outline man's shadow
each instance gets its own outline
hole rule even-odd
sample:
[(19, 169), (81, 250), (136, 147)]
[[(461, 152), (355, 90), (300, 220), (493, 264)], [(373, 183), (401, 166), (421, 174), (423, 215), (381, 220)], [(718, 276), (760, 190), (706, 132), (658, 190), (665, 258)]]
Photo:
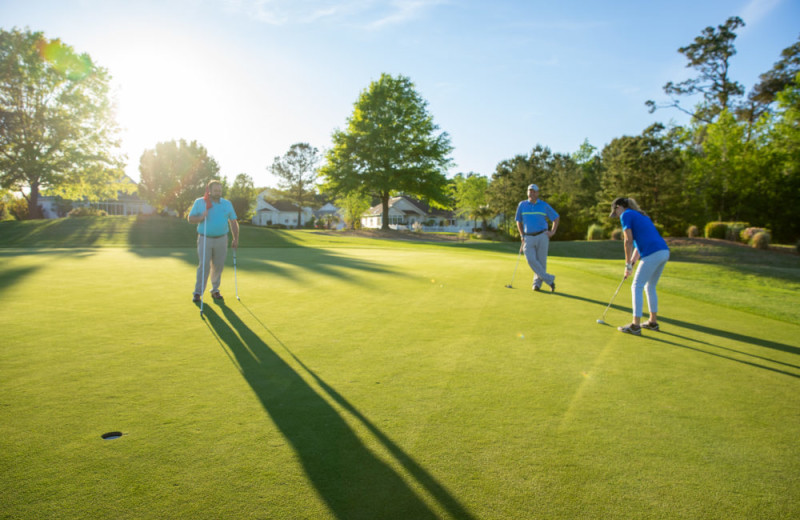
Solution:
[[(207, 321), (224, 348), (230, 351), (232, 358), (278, 428), (294, 449), (311, 483), (338, 519), (366, 518), (395, 518), (434, 519), (438, 516), (408, 485), (395, 470), (377, 457), (363, 443), (333, 406), (321, 396), (258, 335), (254, 332), (228, 307), (223, 304), (216, 307), (222, 311), (224, 319), (209, 306), (203, 311)], [(459, 518), (472, 518), (460, 505), (455, 516)]]

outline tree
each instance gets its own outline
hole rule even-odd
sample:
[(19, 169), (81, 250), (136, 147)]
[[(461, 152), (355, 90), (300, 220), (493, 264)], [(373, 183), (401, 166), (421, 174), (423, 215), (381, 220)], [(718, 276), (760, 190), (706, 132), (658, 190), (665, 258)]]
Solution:
[(461, 173), (457, 174), (452, 181), (453, 198), (455, 202), (455, 214), (476, 221), (480, 219), (482, 222), (482, 228), (485, 232), (488, 227), (488, 220), (492, 218), (496, 213), (488, 204), (487, 190), (489, 185), (488, 178), (471, 172), (466, 177)]
[[(736, 53), (733, 43), (736, 37), (735, 30), (745, 25), (741, 18), (733, 16), (716, 29), (710, 26), (705, 28), (692, 44), (679, 48), (678, 52), (685, 55), (689, 61), (687, 68), (695, 68), (699, 75), (679, 83), (668, 82), (663, 88), (666, 94), (672, 97), (671, 103), (659, 106), (652, 100), (646, 101), (651, 113), (660, 108), (673, 107), (691, 115), (693, 119), (710, 123), (725, 109), (732, 110), (734, 99), (744, 94), (744, 89), (739, 83), (731, 80), (729, 76), (729, 61)], [(694, 95), (702, 93), (703, 101), (694, 111), (684, 109), (674, 96)]]
[(255, 200), (257, 193), (255, 189), (253, 179), (245, 173), (241, 173), (236, 177), (232, 186), (228, 197), (233, 206), (239, 220), (248, 221), (252, 218), (252, 209), (256, 201)]
[(315, 183), (319, 175), (318, 166), (320, 159), (318, 149), (306, 143), (296, 143), (291, 146), (288, 152), (281, 157), (275, 157), (272, 166), (268, 169), (280, 179), (279, 186), (284, 192), (287, 199), (298, 207), (298, 227), (302, 221), (302, 215), (303, 207), (315, 201)]
[(777, 95), (791, 85), (795, 77), (800, 71), (800, 40), (781, 51), (781, 59), (773, 65), (772, 69), (760, 75), (759, 82), (753, 88), (748, 96), (748, 102), (739, 109), (739, 115), (753, 124), (777, 99)]
[(343, 217), (346, 225), (352, 230), (360, 228), (362, 215), (370, 208), (370, 202), (369, 197), (357, 191), (352, 191), (342, 195), (342, 196), (336, 200), (336, 205), (344, 211)]
[(761, 169), (769, 179), (759, 195), (759, 200), (764, 200), (766, 206), (763, 212), (764, 224), (771, 228), (776, 239), (794, 241), (800, 238), (800, 176), (800, 73), (797, 73), (793, 82), (777, 95), (778, 109), (772, 120), (765, 119), (764, 123), (769, 128), (765, 136), (767, 140), (766, 146), (762, 147), (767, 166)]
[[(503, 216), (503, 229), (509, 236), (515, 236), (519, 233), (514, 221), (518, 203), (526, 197), (528, 185), (534, 181), (534, 173), (532, 164), (527, 156), (519, 154), (511, 159), (501, 161), (496, 167), (487, 191), (489, 205)], [(542, 150), (539, 146), (534, 150)]]
[(39, 32), (14, 30), (10, 31), (0, 30), (0, 187), (20, 192), (28, 202), (29, 218), (42, 218), (39, 197), (43, 190), (69, 198), (95, 200), (115, 197), (119, 191), (129, 191), (136, 188), (120, 181), (124, 178), (122, 158), (114, 154), (119, 146), (117, 138), (118, 130), (108, 92), (109, 74), (105, 69), (96, 65), (87, 54), (79, 54), (58, 39), (48, 40)]
[[(145, 151), (141, 156), (139, 168), (140, 174), (139, 195), (158, 210), (175, 210), (182, 219), (191, 206), (195, 199), (203, 195), (208, 181), (218, 178), (219, 166), (203, 146), (194, 141), (188, 143), (182, 140), (158, 143), (154, 149)], [(227, 184), (223, 181), (223, 187)]]
[(439, 204), (447, 204), (447, 180), (444, 174), (453, 161), (448, 157), (452, 149), (447, 132), (436, 134), (438, 129), (427, 109), (427, 104), (416, 91), (410, 79), (403, 76), (394, 77), (383, 73), (379, 80), (373, 82), (361, 93), (347, 122), (347, 130), (336, 130), (333, 135), (333, 147), (326, 155), (327, 161), (321, 171), (326, 181), (324, 190), (337, 195), (357, 191), (379, 198), (383, 208), (382, 229), (389, 229), (389, 200), (393, 193), (403, 193)]
[(677, 134), (673, 131), (665, 131), (663, 125), (657, 123), (647, 128), (640, 136), (615, 138), (602, 150), (602, 160), (604, 167), (602, 182), (602, 194), (597, 206), (596, 215), (601, 222), (608, 222), (608, 209), (611, 202), (617, 196), (633, 197), (655, 222), (661, 224), (670, 232), (682, 231), (685, 221), (685, 213), (683, 189), (684, 166), (680, 154)]

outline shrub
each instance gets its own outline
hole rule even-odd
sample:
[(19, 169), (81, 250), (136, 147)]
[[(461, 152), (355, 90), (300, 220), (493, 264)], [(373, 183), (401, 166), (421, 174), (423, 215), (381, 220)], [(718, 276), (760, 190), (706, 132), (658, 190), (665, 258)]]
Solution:
[(800, 240), (798, 240), (796, 244), (796, 250), (799, 255), (800, 253)]
[(769, 233), (764, 231), (759, 231), (753, 236), (752, 241), (752, 247), (759, 249), (768, 249), (770, 243), (771, 237)]
[(414, 221), (412, 224), (412, 230), (417, 233), (422, 231), (422, 227), (423, 227), (421, 223), (417, 221)]
[(725, 239), (727, 227), (726, 223), (717, 221), (707, 223), (705, 227), (704, 234), (705, 238), (710, 238)]
[(698, 227), (694, 225), (691, 225), (687, 230), (687, 236), (690, 238), (696, 238), (700, 236), (700, 232)]
[(611, 233), (610, 237), (612, 240), (616, 240), (618, 241), (623, 239), (623, 230), (620, 228), (615, 228)]
[(588, 229), (586, 239), (590, 241), (595, 240), (602, 240), (604, 237), (604, 232), (603, 227), (597, 224), (591, 224)]
[(17, 220), (27, 220), (29, 216), (29, 208), (27, 200), (23, 198), (16, 198), (7, 203), (7, 211)]
[(727, 240), (736, 242), (740, 240), (740, 235), (743, 230), (749, 227), (749, 223), (743, 222), (728, 222), (726, 230), (725, 239)]
[(765, 232), (771, 235), (769, 230), (765, 228), (753, 227), (749, 227), (740, 231), (739, 239), (744, 243), (751, 244), (754, 236), (760, 232)]
[(74, 217), (97, 216), (107, 216), (107, 212), (103, 210), (86, 206), (76, 208), (72, 209), (67, 215), (67, 217)]

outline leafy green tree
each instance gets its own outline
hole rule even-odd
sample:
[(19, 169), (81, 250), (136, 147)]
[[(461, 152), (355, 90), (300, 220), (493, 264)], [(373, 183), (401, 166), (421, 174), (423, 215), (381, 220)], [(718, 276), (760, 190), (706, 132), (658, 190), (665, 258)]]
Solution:
[[(209, 156), (207, 150), (195, 141), (188, 143), (182, 140), (157, 143), (154, 149), (145, 150), (140, 159), (139, 169), (140, 173), (139, 196), (159, 210), (174, 210), (182, 219), (191, 207), (195, 199), (203, 195), (208, 182), (218, 177), (219, 167), (213, 157)], [(227, 183), (223, 179), (223, 188)]]
[[(503, 217), (502, 230), (509, 236), (518, 236), (518, 231), (514, 220), (519, 202), (527, 197), (527, 187), (531, 182), (536, 182), (535, 177), (534, 167), (528, 156), (518, 154), (512, 158), (501, 161), (496, 167), (487, 191), (489, 205)], [(544, 148), (538, 146), (534, 150), (534, 154), (538, 152), (544, 153)]]
[(748, 95), (748, 103), (739, 109), (740, 116), (753, 123), (777, 100), (777, 95), (792, 84), (796, 76), (800, 71), (800, 40), (782, 51), (780, 60), (776, 62), (770, 70), (760, 75), (759, 80)]
[(122, 158), (116, 154), (119, 146), (117, 126), (108, 92), (109, 75), (106, 69), (96, 65), (87, 54), (79, 54), (58, 39), (48, 40), (41, 32), (0, 30), (0, 187), (20, 192), (28, 202), (29, 218), (43, 218), (38, 198), (43, 190), (72, 199), (97, 200), (116, 197), (118, 191), (130, 191), (129, 184), (118, 182), (124, 178)]
[(427, 109), (427, 102), (417, 93), (411, 80), (407, 77), (382, 74), (379, 80), (373, 82), (361, 93), (347, 122), (346, 130), (336, 130), (333, 135), (333, 148), (326, 154), (327, 161), (321, 172), (325, 179), (325, 191), (335, 195), (358, 191), (379, 198), (383, 208), (382, 229), (389, 229), (389, 200), (393, 193), (403, 193), (435, 203), (448, 204), (445, 172), (452, 162), (449, 156), (452, 150), (448, 133), (435, 134), (438, 129)]
[(242, 221), (248, 221), (252, 219), (253, 208), (256, 202), (257, 193), (255, 188), (253, 179), (245, 173), (241, 173), (236, 177), (230, 190), (228, 198), (231, 202), (238, 218)]
[(361, 218), (366, 211), (370, 208), (370, 198), (358, 191), (351, 191), (340, 196), (336, 201), (336, 205), (343, 210), (343, 216), (346, 226), (352, 230), (361, 228)]
[(655, 222), (661, 224), (669, 233), (677, 233), (684, 230), (687, 216), (683, 193), (684, 167), (681, 158), (677, 132), (667, 130), (660, 124), (654, 124), (647, 128), (640, 136), (615, 138), (602, 150), (603, 175), (601, 183), (602, 190), (597, 207), (597, 218), (607, 226), (615, 225), (607, 217), (611, 201), (617, 196), (633, 197)]
[(487, 191), (489, 182), (487, 177), (471, 172), (466, 177), (461, 173), (457, 174), (452, 180), (453, 198), (455, 202), (455, 214), (463, 218), (482, 221), (482, 229), (488, 229), (488, 220), (494, 217), (496, 213), (488, 204), (488, 198)]
[[(793, 82), (777, 95), (778, 111), (773, 117), (764, 121), (768, 129), (765, 133), (766, 144), (761, 149), (765, 151), (762, 155), (766, 164), (761, 170), (769, 180), (761, 189), (756, 200), (763, 200), (768, 206), (762, 211), (763, 225), (772, 229), (775, 239), (785, 241), (797, 241), (800, 235), (800, 72)], [(753, 218), (753, 222), (762, 223)]]
[[(679, 83), (668, 82), (663, 88), (665, 93), (671, 97), (671, 103), (664, 105), (658, 105), (652, 100), (645, 102), (651, 113), (659, 108), (676, 108), (692, 116), (694, 120), (710, 123), (724, 110), (733, 111), (735, 100), (744, 94), (744, 88), (737, 82), (732, 80), (729, 75), (730, 59), (737, 53), (733, 44), (736, 37), (735, 30), (745, 25), (741, 18), (734, 16), (716, 28), (706, 27), (693, 43), (678, 49), (688, 60), (687, 68), (696, 69), (698, 76)], [(692, 96), (700, 93), (704, 99), (693, 111), (683, 108), (676, 96)]]
[(753, 208), (751, 199), (758, 183), (758, 174), (755, 165), (756, 143), (748, 137), (748, 123), (737, 120), (733, 113), (725, 109), (713, 123), (692, 129), (695, 136), (701, 131), (704, 137), (698, 146), (690, 146), (685, 149), (684, 155), (688, 169), (686, 191), (694, 195), (695, 202), (701, 204), (704, 211), (703, 220), (733, 220), (738, 221), (748, 219), (749, 209)]
[(279, 178), (279, 187), (286, 199), (298, 207), (298, 227), (302, 221), (302, 211), (304, 207), (315, 202), (315, 184), (319, 174), (318, 166), (320, 159), (318, 149), (306, 143), (297, 143), (292, 145), (287, 153), (280, 157), (275, 157), (272, 166), (268, 169)]

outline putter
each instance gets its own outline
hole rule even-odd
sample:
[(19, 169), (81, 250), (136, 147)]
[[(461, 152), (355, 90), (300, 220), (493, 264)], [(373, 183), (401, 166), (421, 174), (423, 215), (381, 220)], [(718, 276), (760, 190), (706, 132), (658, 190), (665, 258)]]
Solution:
[(521, 245), (520, 249), (515, 267), (514, 271), (512, 276), (511, 283), (505, 286), (507, 288), (513, 288), (513, 284), (519, 263), (519, 262), (523, 249)]
[(609, 303), (604, 312), (601, 319), (598, 319), (597, 322), (599, 324), (607, 324), (604, 320), (605, 317), (610, 307), (617, 295), (622, 285), (626, 279), (628, 277), (624, 276), (617, 288)]
[(240, 299), (238, 293), (237, 267), (236, 256), (236, 248), (234, 248), (233, 253), (234, 278), (235, 284), (236, 299), (240, 301)]
[(203, 316), (204, 296), (205, 292), (206, 278), (205, 268), (206, 250), (206, 236), (207, 220), (207, 216), (204, 220), (203, 233), (203, 259), (202, 263), (203, 269), (202, 273), (203, 279), (201, 297), (201, 302), (200, 311), (201, 319)]

